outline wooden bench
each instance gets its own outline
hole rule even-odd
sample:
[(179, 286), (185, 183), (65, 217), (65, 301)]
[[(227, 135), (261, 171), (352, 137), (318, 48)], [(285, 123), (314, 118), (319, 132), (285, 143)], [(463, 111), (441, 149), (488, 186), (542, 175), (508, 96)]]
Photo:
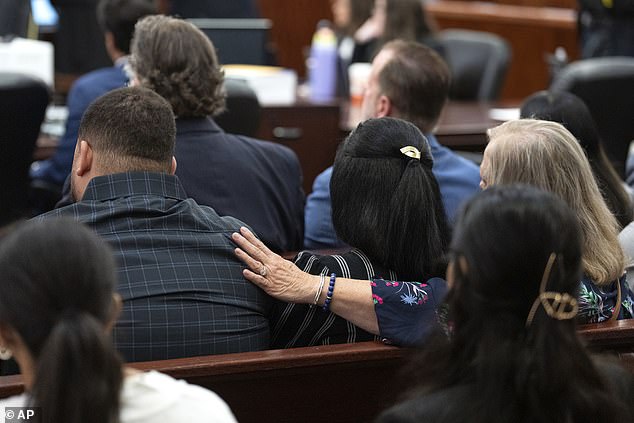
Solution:
[[(307, 423), (372, 421), (382, 410), (397, 401), (399, 391), (395, 376), (401, 368), (408, 350), (373, 342), (363, 342), (354, 344), (346, 344), (231, 354), (138, 363), (131, 363), (132, 367), (143, 370), (157, 370), (188, 382), (209, 388), (221, 396), (231, 407), (239, 422), (298, 422)], [(17, 394), (24, 390), (20, 376), (0, 376), (0, 398)]]
[[(401, 389), (397, 386), (399, 370), (405, 362), (410, 350), (389, 346), (374, 342), (364, 342), (353, 344), (346, 344), (208, 356), (130, 364), (135, 368), (143, 370), (157, 370), (188, 382), (206, 387), (218, 393), (230, 406), (240, 422), (299, 422), (306, 423), (371, 421), (382, 410), (397, 401)], [(579, 333), (593, 352), (608, 352), (617, 354), (625, 366), (634, 373), (634, 320), (580, 326)], [(0, 376), (0, 399), (23, 391), (21, 376)]]
[(583, 325), (579, 327), (578, 332), (585, 341), (589, 350), (594, 353), (603, 353), (616, 355), (619, 359), (622, 365), (634, 374), (634, 319)]

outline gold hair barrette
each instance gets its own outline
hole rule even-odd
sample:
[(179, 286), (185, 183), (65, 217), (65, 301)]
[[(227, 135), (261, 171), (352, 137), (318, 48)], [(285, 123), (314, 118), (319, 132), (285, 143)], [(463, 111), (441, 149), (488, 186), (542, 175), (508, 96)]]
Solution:
[(559, 320), (568, 320), (574, 318), (578, 312), (578, 302), (574, 297), (567, 293), (563, 293), (550, 291), (546, 291), (546, 285), (551, 273), (552, 267), (557, 257), (553, 251), (550, 255), (543, 274), (540, 286), (540, 291), (531, 308), (526, 321), (526, 327), (530, 326), (540, 303), (549, 317)]
[(420, 160), (421, 156), (420, 152), (416, 147), (412, 146), (406, 146), (402, 148), (401, 147), (400, 152), (406, 156), (419, 160)]

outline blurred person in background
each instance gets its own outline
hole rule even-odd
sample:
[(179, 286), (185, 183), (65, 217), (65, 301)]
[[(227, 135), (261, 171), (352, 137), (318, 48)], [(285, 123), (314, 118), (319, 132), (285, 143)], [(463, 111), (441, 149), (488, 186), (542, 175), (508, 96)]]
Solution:
[(634, 56), (634, 0), (579, 0), (578, 26), (581, 45), (581, 52), (582, 58), (609, 56)]
[(98, 18), (103, 34), (102, 42), (105, 46), (111, 61), (111, 66), (93, 71), (76, 80), (67, 96), (67, 105), (69, 112), (64, 134), (60, 139), (54, 155), (49, 159), (32, 163), (30, 174), (33, 186), (46, 189), (42, 192), (50, 193), (50, 198), (39, 198), (37, 202), (40, 213), (52, 209), (62, 192), (62, 187), (71, 169), (81, 118), (91, 102), (108, 91), (125, 86), (129, 81), (125, 69), (128, 63), (131, 41), (137, 20), (147, 15), (156, 13), (152, 0), (100, 0), (98, 10)]
[(373, 58), (379, 51), (385, 43), (397, 39), (416, 42), (427, 45), (443, 56), (444, 52), (442, 46), (435, 36), (436, 26), (425, 12), (423, 2), (419, 0), (375, 0), (373, 14), (355, 33), (356, 44), (351, 62), (371, 62)]

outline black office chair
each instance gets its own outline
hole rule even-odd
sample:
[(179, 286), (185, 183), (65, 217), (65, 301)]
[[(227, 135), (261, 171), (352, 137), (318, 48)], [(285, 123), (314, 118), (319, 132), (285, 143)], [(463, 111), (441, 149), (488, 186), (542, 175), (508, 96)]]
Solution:
[(598, 128), (607, 153), (617, 170), (623, 175), (630, 142), (634, 140), (634, 58), (628, 57), (604, 57), (583, 60), (571, 63), (562, 70), (551, 84), (550, 91), (568, 91), (578, 96), (585, 102), (593, 116)]
[(225, 88), (227, 93), (226, 104), (226, 110), (221, 114), (213, 118), (219, 126), (229, 133), (250, 136), (255, 136), (259, 127), (261, 110), (259, 102), (255, 93), (244, 80), (227, 78), (225, 81)]
[(29, 199), (29, 168), (32, 161), (35, 145), (49, 100), (49, 91), (44, 82), (33, 77), (14, 73), (0, 73), (0, 118), (2, 125), (0, 132), (0, 226), (7, 224), (16, 219), (30, 215)]
[(485, 32), (468, 30), (448, 29), (439, 31), (438, 38), (444, 49), (444, 55), (452, 74), (452, 82), (449, 95), (450, 99), (473, 101), (493, 101), (498, 99), (505, 79), (511, 57), (511, 49), (508, 42), (495, 34)]

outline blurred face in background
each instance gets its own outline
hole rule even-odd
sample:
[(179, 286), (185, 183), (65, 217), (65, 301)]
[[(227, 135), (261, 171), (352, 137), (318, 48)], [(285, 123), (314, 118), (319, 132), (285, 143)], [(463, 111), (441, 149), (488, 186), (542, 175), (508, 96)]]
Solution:
[(331, 9), (333, 16), (334, 23), (337, 28), (346, 28), (350, 24), (351, 18), (351, 9), (350, 0), (331, 0)]

